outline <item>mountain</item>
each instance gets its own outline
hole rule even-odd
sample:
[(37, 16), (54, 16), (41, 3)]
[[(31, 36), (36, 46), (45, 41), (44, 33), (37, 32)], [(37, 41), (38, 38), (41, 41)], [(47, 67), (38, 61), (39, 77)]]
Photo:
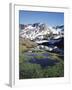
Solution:
[(35, 24), (20, 25), (19, 39), (21, 40), (19, 40), (21, 53), (23, 51), (28, 51), (28, 50), (32, 51), (32, 49), (35, 50), (42, 50), (40, 49), (44, 50), (47, 50), (51, 52), (55, 52), (60, 53), (63, 51), (61, 49), (65, 48), (64, 47), (64, 25), (61, 26), (51, 27), (43, 23), (42, 24), (38, 23), (33, 23)]
[(57, 36), (58, 37), (59, 35), (59, 37), (64, 34), (64, 25), (60, 26), (53, 27), (49, 27), (49, 26), (43, 23), (44, 24), (37, 23), (33, 23), (35, 24), (21, 25), (20, 26), (20, 30), (21, 30), (20, 34), (19, 34), (21, 38), (25, 38), (36, 41), (39, 40), (37, 41), (43, 40), (47, 40), (51, 38), (53, 38)]
[(51, 32), (51, 30), (46, 26), (48, 25), (42, 24), (38, 26), (36, 23), (36, 25), (34, 24), (32, 25), (27, 25), (29, 26), (25, 27), (25, 29), (23, 29), (20, 33), (20, 37), (25, 38), (29, 38), (27, 39), (33, 40), (37, 38), (41, 39), (46, 35), (50, 34)]

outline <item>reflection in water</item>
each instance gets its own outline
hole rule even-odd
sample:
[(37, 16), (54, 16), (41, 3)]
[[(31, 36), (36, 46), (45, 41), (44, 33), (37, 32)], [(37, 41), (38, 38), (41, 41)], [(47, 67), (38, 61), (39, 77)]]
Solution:
[(39, 64), (43, 67), (50, 66), (52, 66), (58, 63), (60, 61), (56, 60), (53, 59), (55, 58), (51, 58), (51, 55), (46, 52), (41, 54), (42, 53), (38, 54), (40, 53), (31, 53), (27, 52), (23, 54), (28, 57), (28, 55), (30, 59), (30, 57), (32, 58), (25, 63), (28, 63)]
[(35, 59), (35, 58), (31, 60), (28, 62), (33, 63), (39, 64), (43, 67), (50, 66), (52, 66), (59, 62), (59, 61), (48, 59), (50, 58), (39, 59)]
[(58, 47), (54, 49), (49, 53), (54, 53), (55, 54), (56, 53), (60, 55), (58, 56), (55, 55), (55, 58), (51, 58), (53, 57), (53, 54), (49, 54), (47, 51), (43, 50), (44, 51), (40, 53), (39, 51), (39, 53), (35, 52), (25, 52), (24, 54), (25, 56), (30, 58), (26, 63), (40, 64), (42, 67), (51, 66), (55, 65), (55, 64), (59, 63), (59, 60), (61, 59), (57, 60), (59, 58), (64, 59), (62, 58), (64, 58), (64, 38), (61, 38), (57, 40), (51, 40), (48, 42), (43, 43), (40, 45), (48, 46), (52, 48), (56, 47), (54, 46)]

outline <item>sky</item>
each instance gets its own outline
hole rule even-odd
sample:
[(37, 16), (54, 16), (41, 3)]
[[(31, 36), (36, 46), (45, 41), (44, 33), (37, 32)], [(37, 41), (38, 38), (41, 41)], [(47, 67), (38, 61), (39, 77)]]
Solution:
[(33, 11), (28, 11), (20, 10), (19, 13), (19, 24), (27, 24), (40, 23), (45, 23), (50, 26), (64, 25), (64, 13), (60, 12), (47, 12)]

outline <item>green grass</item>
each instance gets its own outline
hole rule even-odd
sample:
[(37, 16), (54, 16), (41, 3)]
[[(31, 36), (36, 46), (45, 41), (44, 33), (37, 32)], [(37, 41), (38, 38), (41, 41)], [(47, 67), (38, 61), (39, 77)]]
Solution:
[(48, 66), (50, 67), (43, 68), (38, 64), (24, 63), (25, 64), (21, 63), (19, 69), (20, 67), (19, 72), (19, 78), (22, 79), (35, 78), (42, 78), (55, 77), (63, 77), (64, 75), (64, 66), (63, 62), (61, 62), (53, 66)]
[[(27, 48), (26, 46), (22, 45), (20, 45), (19, 60), (19, 78), (21, 79), (36, 78), (41, 78), (56, 77), (63, 77), (64, 75), (64, 61), (61, 57), (60, 59), (60, 55), (56, 53), (52, 53), (47, 51), (39, 50), (38, 51), (34, 50), (33, 53), (38, 55), (36, 56), (30, 56), (23, 54), (30, 49), (32, 48)], [(49, 58), (53, 60), (57, 60), (60, 62), (56, 64), (55, 65), (46, 67), (44, 68), (39, 65), (41, 64), (38, 64), (26, 63), (30, 60), (32, 60), (32, 58), (35, 58), (40, 60), (44, 58), (47, 58), (47, 56), (42, 55), (45, 53), (48, 53), (48, 59)]]
[(39, 59), (43, 59), (46, 58), (46, 57), (42, 55), (38, 55), (33, 58)]
[(19, 57), (19, 63), (24, 63), (32, 59), (32, 56), (28, 56), (23, 54), (20, 54)]
[(64, 75), (64, 63), (62, 61), (57, 64), (56, 65), (47, 67), (44, 71), (44, 77), (63, 77)]
[(21, 75), (19, 75), (20, 79), (29, 78), (37, 78), (42, 77), (41, 70), (41, 66), (37, 64), (33, 64), (27, 63), (29, 64), (25, 63), (26, 64), (20, 64), (20, 70), (19, 68), (20, 72), (19, 74)]
[[(41, 64), (37, 64), (27, 63), (25, 62), (29, 60), (33, 57), (30, 58), (28, 55), (28, 57), (22, 54), (21, 54), (19, 58), (20, 58), (19, 67), (19, 78), (22, 79), (35, 78), (41, 78), (54, 77), (63, 77), (64, 75), (64, 61), (62, 60), (58, 61), (60, 62), (58, 63), (57, 64), (53, 66), (49, 66), (44, 68), (39, 65)], [(39, 56), (35, 57), (38, 59), (45, 58), (43, 56)]]

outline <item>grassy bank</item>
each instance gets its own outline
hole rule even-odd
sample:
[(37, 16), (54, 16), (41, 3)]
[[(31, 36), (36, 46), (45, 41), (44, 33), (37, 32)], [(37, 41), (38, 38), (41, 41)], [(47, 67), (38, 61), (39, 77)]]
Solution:
[[(21, 79), (36, 78), (40, 78), (55, 77), (63, 77), (64, 75), (64, 61), (63, 56), (59, 55), (61, 54), (46, 51), (44, 50), (34, 50), (33, 48), (37, 46), (37, 44), (32, 41), (31, 41), (27, 39), (25, 40), (20, 38), (19, 47), (19, 78)], [(57, 59), (58, 63), (52, 66), (49, 66), (43, 67), (39, 64), (33, 63), (28, 62), (34, 58), (39, 60), (43, 60), (45, 58), (51, 59), (56, 61)], [(27, 51), (32, 51), (32, 54), (37, 54), (33, 56), (32, 56), (24, 53), (29, 52)], [(43, 56), (44, 53), (49, 54), (45, 56), (44, 54)]]

